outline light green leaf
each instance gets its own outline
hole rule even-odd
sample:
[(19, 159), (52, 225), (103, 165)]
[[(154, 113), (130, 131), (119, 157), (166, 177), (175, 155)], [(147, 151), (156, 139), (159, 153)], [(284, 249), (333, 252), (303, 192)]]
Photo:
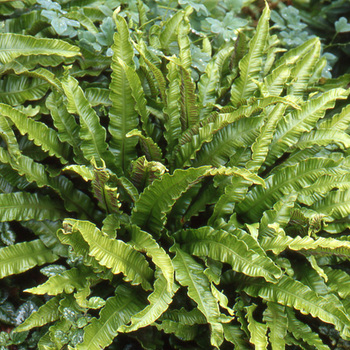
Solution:
[(250, 333), (250, 342), (255, 345), (255, 349), (258, 350), (263, 350), (267, 349), (268, 342), (266, 332), (267, 334), (267, 324), (264, 324), (259, 322), (254, 319), (253, 314), (253, 313), (257, 306), (256, 304), (252, 304), (251, 306), (247, 307), (246, 308), (247, 311), (248, 329)]
[(51, 263), (57, 260), (59, 257), (53, 254), (50, 249), (46, 248), (43, 243), (39, 240), (34, 240), (34, 241), (19, 243), (0, 249), (0, 279), (13, 274), (18, 274), (28, 270), (38, 265), (42, 265), (47, 263)]

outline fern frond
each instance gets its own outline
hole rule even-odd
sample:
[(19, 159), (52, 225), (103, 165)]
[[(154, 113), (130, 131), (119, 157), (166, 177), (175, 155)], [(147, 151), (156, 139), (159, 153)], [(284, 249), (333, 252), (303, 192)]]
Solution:
[(264, 277), (267, 281), (274, 282), (281, 277), (281, 270), (268, 258), (266, 254), (260, 254), (263, 252), (261, 248), (257, 251), (248, 244), (250, 243), (236, 237), (234, 233), (229, 233), (223, 230), (218, 231), (208, 227), (202, 227), (198, 229), (181, 231), (176, 237), (177, 242), (181, 243), (181, 247), (184, 251), (197, 256), (204, 256), (221, 262), (230, 264), (233, 270), (240, 272), (253, 277)]
[(34, 141), (35, 144), (39, 146), (45, 151), (46, 151), (51, 155), (53, 155), (60, 159), (63, 164), (68, 162), (65, 158), (67, 153), (64, 144), (60, 143), (57, 137), (57, 133), (52, 129), (48, 127), (44, 123), (32, 120), (32, 119), (27, 117), (25, 114), (14, 108), (8, 105), (0, 103), (0, 113), (5, 116), (12, 120), (22, 135), (27, 134), (29, 139)]
[(18, 274), (28, 270), (38, 265), (42, 265), (47, 263), (51, 263), (57, 260), (59, 257), (52, 253), (51, 249), (46, 248), (44, 244), (39, 240), (34, 240), (34, 241), (19, 243), (6, 247), (0, 249), (0, 279), (13, 274)]
[(36, 287), (30, 288), (25, 290), (26, 292), (39, 295), (47, 294), (50, 295), (58, 295), (64, 293), (69, 294), (76, 290), (82, 289), (86, 284), (88, 278), (94, 276), (93, 272), (88, 268), (85, 267), (81, 268), (74, 268), (65, 271), (60, 274), (55, 275), (50, 277), (46, 282)]
[(287, 326), (288, 322), (285, 310), (285, 307), (276, 303), (271, 302), (267, 302), (267, 307), (263, 314), (263, 320), (267, 325), (269, 329), (269, 339), (272, 349), (273, 350), (277, 350), (285, 348), (285, 337), (287, 333)]
[(257, 308), (257, 304), (253, 304), (248, 307), (245, 308), (247, 312), (246, 316), (248, 321), (248, 329), (250, 333), (250, 342), (255, 345), (255, 349), (258, 350), (264, 350), (266, 349), (268, 345), (268, 341), (266, 333), (267, 333), (267, 324), (264, 324), (259, 322), (254, 319), (253, 314), (254, 310)]
[(38, 38), (31, 36), (9, 33), (2, 33), (0, 36), (0, 61), (4, 64), (20, 56), (39, 55), (57, 55), (63, 57), (74, 57), (80, 55), (79, 48), (68, 43), (62, 40)]
[(317, 317), (327, 323), (333, 324), (338, 331), (346, 338), (348, 338), (350, 334), (349, 325), (349, 319), (344, 310), (340, 309), (330, 301), (314, 292), (308, 287), (290, 277), (284, 276), (275, 284), (263, 282), (253, 283), (249, 286), (245, 287), (244, 291), (248, 294), (254, 297), (260, 297), (267, 301), (275, 302), (298, 310), (304, 314), (310, 314), (314, 317)]
[(124, 18), (117, 16), (117, 26), (118, 32), (114, 34), (114, 42), (112, 49), (114, 53), (112, 59), (112, 71), (111, 82), (109, 87), (110, 91), (110, 100), (113, 102), (109, 112), (110, 124), (108, 129), (112, 136), (110, 143), (112, 151), (116, 158), (117, 166), (121, 169), (117, 175), (126, 171), (131, 160), (135, 158), (135, 148), (137, 141), (133, 138), (126, 138), (126, 134), (130, 131), (137, 128), (138, 124), (138, 115), (134, 108), (135, 104), (132, 94), (132, 90), (124, 70), (119, 61), (120, 58), (127, 66), (132, 67), (134, 66), (133, 58), (134, 56), (129, 34), (129, 29)]
[(26, 101), (31, 101), (40, 99), (45, 95), (49, 88), (49, 84), (47, 82), (40, 79), (30, 79), (26, 76), (8, 75), (0, 80), (0, 102), (14, 106), (20, 105)]
[(219, 321), (220, 313), (217, 301), (210, 291), (210, 285), (209, 281), (203, 272), (204, 268), (189, 255), (180, 249), (178, 246), (174, 245), (171, 249), (171, 251), (176, 253), (176, 255), (173, 259), (173, 264), (175, 268), (175, 273), (177, 281), (183, 286), (188, 288), (188, 296), (197, 303), (197, 307), (205, 316), (208, 322), (212, 325), (211, 340), (211, 344), (219, 348), (223, 340), (223, 329), (222, 325)]
[(98, 116), (90, 105), (76, 79), (70, 76), (69, 76), (61, 82), (68, 100), (67, 110), (71, 113), (79, 114), (80, 126), (79, 135), (82, 141), (80, 147), (86, 159), (90, 162), (94, 159), (98, 162), (101, 158), (106, 162), (108, 167), (114, 170), (116, 166), (113, 155), (108, 149), (108, 146), (106, 142), (106, 131), (101, 124)]
[(240, 104), (253, 94), (256, 89), (257, 91), (257, 86), (253, 81), (253, 79), (258, 80), (260, 72), (262, 69), (262, 59), (269, 32), (269, 23), (270, 11), (267, 5), (261, 16), (254, 36), (250, 42), (249, 52), (243, 58), (239, 63), (240, 76), (234, 82), (231, 88), (231, 103), (235, 106)]
[(167, 286), (169, 294), (173, 290), (174, 278), (174, 268), (171, 260), (168, 254), (164, 250), (163, 248), (159, 246), (157, 242), (152, 237), (149, 233), (143, 231), (133, 224), (130, 228), (132, 237), (132, 240), (128, 243), (139, 251), (147, 254), (152, 260), (155, 265), (161, 270), (163, 275), (167, 282)]
[(321, 129), (326, 129), (341, 130), (345, 130), (349, 127), (350, 121), (350, 105), (348, 105), (343, 108), (341, 112), (332, 116), (332, 117), (322, 121), (319, 125), (320, 130)]
[(146, 327), (154, 322), (168, 309), (169, 305), (172, 301), (172, 298), (178, 288), (174, 286), (173, 290), (169, 291), (168, 288), (168, 283), (161, 273), (154, 283), (154, 291), (148, 296), (149, 304), (146, 308), (131, 317), (131, 324), (127, 326), (123, 326), (119, 328), (119, 332), (130, 332), (135, 331), (140, 328)]
[(78, 230), (89, 246), (89, 255), (95, 257), (99, 264), (108, 268), (115, 274), (124, 273), (126, 281), (130, 281), (134, 285), (141, 284), (145, 290), (150, 290), (151, 286), (149, 282), (153, 275), (153, 272), (144, 256), (135, 250), (129, 245), (120, 240), (112, 239), (107, 237), (92, 223), (88, 221), (82, 221), (70, 219), (64, 221), (64, 225), (68, 225), (71, 226), (73, 231)]
[(27, 192), (14, 192), (12, 193), (8, 193), (0, 194), (0, 222), (13, 221), (13, 220), (20, 221), (26, 221), (34, 219), (38, 221), (47, 220), (53, 220), (53, 221), (64, 218), (65, 212), (62, 207), (47, 196), (41, 196), (36, 193), (32, 194)]
[(131, 222), (146, 230), (158, 234), (162, 231), (166, 221), (166, 214), (170, 211), (172, 206), (181, 195), (184, 192), (195, 183), (208, 173), (211, 167), (201, 167), (196, 169), (192, 168), (185, 170), (177, 169), (172, 176), (167, 173), (163, 175), (161, 179), (154, 180), (152, 184), (148, 186), (140, 196), (133, 209), (131, 217)]
[(99, 350), (109, 346), (117, 335), (119, 327), (130, 322), (131, 317), (139, 312), (144, 307), (144, 303), (140, 299), (138, 294), (132, 289), (122, 285), (116, 288), (116, 296), (108, 298), (105, 305), (101, 311), (99, 319), (93, 318), (91, 323), (84, 328), (84, 341), (76, 346), (76, 350)]
[(16, 327), (16, 332), (21, 332), (28, 331), (34, 328), (40, 327), (47, 324), (55, 321), (59, 319), (60, 313), (58, 309), (61, 296), (57, 296), (52, 298), (43, 305), (36, 311), (31, 314), (23, 323)]

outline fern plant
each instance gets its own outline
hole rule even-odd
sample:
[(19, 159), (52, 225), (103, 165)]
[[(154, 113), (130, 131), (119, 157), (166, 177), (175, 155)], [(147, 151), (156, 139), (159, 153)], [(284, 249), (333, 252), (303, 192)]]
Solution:
[(114, 12), (115, 25), (112, 63), (98, 68), (102, 75), (94, 79), (88, 55), (82, 57), (78, 47), (66, 41), (15, 34), (0, 34), (2, 84), (9, 89), (0, 106), (0, 163), (0, 221), (20, 233), (16, 243), (0, 248), (0, 276), (4, 281), (13, 275), (26, 275), (40, 266), (43, 277), (23, 283), (26, 295), (35, 295), (43, 304), (15, 329), (17, 333), (44, 330), (36, 347), (41, 350), (66, 349), (89, 350), (121, 348), (136, 341), (145, 349), (182, 348), (258, 349), (282, 349), (287, 347), (329, 349), (332, 341), (344, 342), (350, 338), (349, 272), (348, 267), (350, 244), (347, 233), (349, 226), (349, 135), (348, 76), (319, 83), (324, 62), (320, 55), (320, 41), (314, 38), (287, 52), (280, 48), (276, 36), (269, 34), (269, 7), (265, 8), (252, 39), (241, 33), (235, 43), (227, 43), (212, 54), (209, 41), (203, 41), (203, 49), (212, 56), (198, 82), (192, 65), (190, 16), (192, 10), (189, 6), (161, 24), (154, 25), (147, 37), (138, 25)]

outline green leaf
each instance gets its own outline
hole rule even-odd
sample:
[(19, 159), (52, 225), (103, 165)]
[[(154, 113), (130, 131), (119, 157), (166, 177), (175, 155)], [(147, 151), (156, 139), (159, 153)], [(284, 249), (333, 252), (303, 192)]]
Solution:
[(80, 119), (80, 126), (79, 135), (82, 141), (80, 146), (85, 158), (90, 162), (94, 159), (97, 161), (104, 160), (107, 164), (107, 166), (113, 170), (116, 166), (114, 160), (113, 154), (108, 150), (108, 146), (106, 142), (106, 131), (102, 125), (98, 116), (90, 105), (76, 79), (70, 76), (69, 76), (61, 82), (68, 100), (68, 104), (67, 108), (69, 112), (78, 114)]
[(285, 307), (276, 303), (271, 302), (267, 302), (267, 307), (263, 314), (263, 319), (266, 323), (269, 329), (269, 339), (272, 349), (273, 350), (277, 350), (285, 348), (285, 339), (287, 332), (287, 326), (288, 322), (285, 310)]
[(34, 219), (38, 221), (47, 220), (56, 220), (64, 218), (64, 211), (60, 205), (47, 196), (41, 196), (36, 193), (32, 194), (27, 192), (14, 192), (10, 193), (0, 194), (0, 222), (11, 221), (15, 220), (18, 221), (26, 221)]
[(346, 338), (350, 335), (349, 323), (349, 319), (344, 310), (340, 309), (338, 305), (334, 305), (334, 303), (312, 291), (311, 289), (300, 282), (293, 279), (290, 277), (284, 276), (275, 284), (273, 284), (264, 282), (254, 283), (245, 287), (244, 291), (248, 294), (254, 297), (260, 297), (267, 301), (272, 301), (298, 310), (304, 314), (310, 314), (314, 317), (317, 317), (324, 322), (333, 324), (338, 331)]
[(141, 311), (131, 317), (131, 324), (127, 326), (123, 326), (119, 328), (119, 332), (131, 332), (136, 330), (150, 325), (154, 322), (168, 309), (169, 305), (172, 301), (172, 297), (178, 288), (174, 286), (173, 290), (169, 291), (168, 288), (168, 283), (161, 273), (154, 283), (154, 291), (148, 296), (149, 305)]
[(99, 319), (93, 318), (91, 323), (86, 327), (84, 329), (84, 339), (82, 343), (77, 345), (77, 350), (99, 350), (105, 348), (112, 343), (113, 340), (117, 335), (119, 327), (128, 323), (133, 315), (137, 314), (144, 306), (135, 290), (125, 286), (119, 286), (116, 290), (116, 295), (107, 299), (106, 304), (101, 311)]
[(295, 315), (293, 311), (289, 308), (287, 308), (288, 326), (288, 331), (291, 332), (296, 339), (301, 339), (303, 340), (312, 347), (316, 347), (317, 349), (324, 350), (329, 350), (330, 348), (324, 344), (318, 334), (312, 331), (311, 327), (310, 327), (305, 323), (300, 321)]
[(166, 215), (171, 209), (173, 205), (180, 196), (184, 192), (208, 173), (210, 167), (202, 167), (195, 169), (193, 168), (185, 170), (178, 169), (171, 175), (167, 173), (163, 175), (160, 179), (155, 180), (152, 184), (148, 186), (140, 196), (133, 209), (131, 219), (132, 223), (146, 230), (149, 230), (154, 233), (159, 234), (163, 229), (166, 222)]
[(219, 348), (223, 340), (223, 329), (222, 325), (219, 321), (220, 313), (217, 301), (210, 290), (210, 283), (204, 272), (204, 268), (189, 255), (183, 251), (175, 244), (171, 249), (171, 251), (177, 253), (173, 260), (173, 264), (175, 268), (175, 273), (177, 281), (183, 286), (188, 287), (188, 296), (195, 301), (199, 310), (203, 313), (207, 320), (211, 325), (211, 344)]
[(19, 105), (26, 101), (30, 101), (37, 100), (41, 99), (46, 93), (49, 88), (49, 84), (41, 79), (30, 79), (26, 76), (6, 75), (0, 82), (0, 102), (15, 106)]
[(280, 120), (280, 122), (277, 127), (267, 160), (267, 164), (271, 164), (272, 159), (278, 158), (291, 147), (295, 145), (300, 137), (305, 132), (310, 132), (315, 127), (318, 120), (323, 117), (327, 109), (333, 108), (337, 99), (345, 99), (348, 93), (343, 89), (334, 89), (328, 91), (313, 99), (311, 99), (301, 105), (301, 110), (297, 110), (290, 113)]
[(133, 91), (130, 85), (124, 69), (120, 62), (121, 59), (126, 66), (134, 68), (133, 55), (133, 48), (130, 41), (128, 26), (124, 18), (117, 16), (116, 20), (118, 32), (114, 34), (114, 43), (112, 47), (113, 52), (112, 63), (111, 65), (112, 71), (110, 87), (110, 100), (113, 102), (109, 112), (110, 121), (108, 130), (112, 136), (110, 143), (111, 150), (115, 157), (118, 170), (117, 175), (127, 171), (130, 161), (136, 158), (136, 152), (135, 147), (138, 139), (133, 138), (127, 138), (126, 134), (132, 130), (137, 128), (139, 123), (137, 112), (135, 110), (135, 102), (132, 95)]
[(92, 223), (88, 221), (82, 221), (71, 219), (64, 220), (64, 225), (70, 226), (73, 231), (78, 230), (89, 246), (89, 255), (94, 257), (98, 261), (100, 265), (105, 266), (111, 270), (113, 274), (124, 273), (126, 281), (130, 281), (134, 285), (141, 284), (145, 290), (150, 290), (151, 286), (149, 282), (153, 275), (153, 272), (144, 256), (132, 248), (121, 240), (111, 239), (105, 235)]
[(41, 327), (46, 324), (53, 322), (59, 319), (60, 313), (58, 309), (61, 296), (57, 296), (52, 298), (38, 309), (38, 310), (34, 312), (20, 325), (14, 330), (17, 332), (21, 332), (30, 330), (34, 328)]
[(251, 348), (247, 341), (244, 340), (246, 336), (239, 326), (230, 324), (223, 324), (225, 340), (229, 341), (230, 343), (234, 344), (234, 349), (241, 350), (247, 350), (251, 349)]
[(80, 55), (79, 48), (68, 43), (62, 40), (54, 39), (37, 38), (35, 37), (10, 33), (0, 34), (0, 62), (4, 64), (20, 56), (39, 55), (57, 55), (63, 57), (72, 57)]
[(336, 131), (344, 130), (344, 131), (349, 127), (350, 121), (350, 105), (348, 105), (344, 107), (340, 113), (334, 115), (330, 118), (324, 120), (320, 123), (319, 127), (322, 129), (329, 129), (338, 130)]
[(248, 329), (250, 333), (250, 342), (255, 345), (255, 349), (258, 350), (265, 350), (267, 347), (268, 343), (266, 334), (267, 332), (267, 325), (259, 322), (254, 319), (253, 314), (253, 313), (257, 306), (256, 304), (253, 304), (246, 308), (247, 311)]
[(345, 17), (340, 17), (339, 20), (335, 21), (334, 25), (335, 27), (336, 33), (342, 33), (349, 32), (350, 30), (350, 25)]
[(52, 276), (44, 283), (36, 287), (30, 288), (25, 290), (26, 292), (39, 295), (47, 294), (50, 295), (58, 295), (64, 293), (68, 294), (73, 293), (74, 290), (78, 290), (84, 288), (86, 284), (89, 277), (93, 277), (93, 272), (88, 268), (85, 267), (81, 268), (73, 268), (69, 270), (65, 271), (60, 274)]
[(51, 249), (46, 248), (43, 243), (39, 240), (34, 240), (34, 241), (19, 243), (0, 249), (0, 279), (13, 274), (18, 274), (28, 270), (38, 265), (42, 265), (47, 263), (51, 263), (57, 260), (58, 256), (54, 255), (51, 251)]
[(264, 277), (266, 281), (275, 282), (281, 277), (282, 271), (264, 254), (262, 254), (262, 250), (257, 251), (242, 239), (238, 239), (234, 233), (230, 233), (223, 230), (215, 230), (210, 227), (204, 227), (198, 229), (188, 230), (183, 230), (176, 236), (176, 240), (181, 244), (181, 248), (188, 253), (198, 256), (210, 257), (212, 259), (230, 264), (233, 270), (240, 272), (253, 277)]
[(174, 268), (171, 260), (169, 256), (159, 244), (154, 240), (150, 234), (140, 229), (137, 226), (133, 225), (130, 227), (132, 239), (129, 244), (139, 251), (146, 253), (152, 260), (155, 265), (161, 270), (163, 275), (167, 282), (168, 292), (172, 292), (173, 288), (174, 280)]
[(260, 72), (262, 69), (264, 51), (269, 33), (269, 23), (270, 11), (267, 4), (261, 16), (254, 36), (250, 42), (249, 52), (247, 53), (239, 63), (240, 76), (234, 82), (231, 88), (231, 103), (235, 106), (240, 104), (253, 94), (257, 87), (253, 80), (258, 80)]
[(27, 134), (29, 139), (34, 141), (34, 144), (41, 147), (45, 151), (46, 151), (51, 155), (53, 155), (60, 159), (61, 163), (67, 163), (67, 160), (65, 158), (67, 153), (64, 144), (60, 143), (56, 132), (52, 129), (48, 127), (44, 123), (32, 120), (32, 119), (27, 117), (25, 114), (14, 108), (8, 105), (0, 103), (0, 113), (5, 116), (11, 119), (21, 133), (23, 135)]

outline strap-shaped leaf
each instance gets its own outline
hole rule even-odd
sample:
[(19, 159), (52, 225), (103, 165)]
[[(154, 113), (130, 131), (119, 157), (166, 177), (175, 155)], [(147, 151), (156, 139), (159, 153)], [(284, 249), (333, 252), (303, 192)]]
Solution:
[(113, 274), (124, 273), (126, 281), (130, 281), (134, 285), (141, 284), (145, 290), (150, 290), (151, 286), (149, 282), (153, 275), (153, 272), (144, 256), (129, 245), (120, 240), (112, 239), (105, 235), (92, 223), (88, 221), (82, 221), (69, 219), (64, 221), (64, 225), (72, 226), (70, 229), (79, 231), (82, 236), (89, 246), (89, 255), (94, 257), (98, 261), (100, 265), (105, 266), (111, 270)]
[(166, 280), (161, 273), (154, 283), (154, 289), (152, 293), (148, 296), (149, 305), (141, 311), (131, 317), (131, 324), (127, 326), (123, 326), (119, 328), (119, 332), (130, 332), (135, 331), (140, 328), (146, 327), (154, 322), (168, 309), (169, 305), (172, 301), (172, 298), (177, 289), (174, 285), (174, 289), (170, 291), (168, 289), (168, 284)]
[(50, 277), (46, 282), (36, 287), (31, 288), (25, 290), (26, 292), (39, 295), (47, 294), (50, 295), (58, 295), (64, 293), (68, 294), (73, 293), (74, 290), (78, 290), (84, 288), (88, 281), (86, 280), (94, 275), (90, 268), (82, 267), (84, 268), (74, 268), (65, 271), (60, 274), (55, 275)]
[(34, 240), (34, 241), (19, 243), (0, 249), (0, 279), (13, 274), (18, 274), (28, 270), (38, 265), (42, 265), (47, 263), (51, 263), (57, 260), (59, 257), (53, 254), (50, 249), (46, 248), (44, 244), (39, 240)]
[(246, 341), (245, 340), (246, 335), (245, 334), (238, 325), (228, 324), (223, 324), (225, 341), (226, 340), (231, 343), (234, 344), (234, 349), (241, 350), (247, 350), (251, 349), (250, 344)]
[(0, 102), (15, 106), (19, 105), (26, 101), (30, 101), (37, 100), (41, 99), (45, 94), (49, 88), (49, 84), (47, 82), (40, 79), (30, 79), (26, 76), (8, 75), (0, 80)]
[(212, 327), (211, 338), (211, 344), (219, 348), (223, 340), (223, 330), (222, 325), (219, 321), (220, 313), (217, 301), (211, 292), (210, 287), (210, 283), (204, 272), (204, 268), (198, 263), (188, 254), (186, 253), (175, 244), (171, 249), (171, 251), (176, 253), (176, 255), (173, 259), (173, 264), (175, 268), (175, 273), (177, 281), (183, 286), (188, 288), (188, 296), (197, 303), (197, 307), (204, 315)]
[(313, 99), (310, 99), (301, 106), (301, 110), (297, 110), (290, 113), (281, 120), (277, 127), (271, 147), (270, 153), (267, 161), (269, 165), (273, 159), (281, 156), (286, 150), (297, 142), (302, 133), (311, 131), (315, 127), (318, 120), (324, 116), (327, 109), (333, 108), (337, 99), (345, 99), (347, 96), (347, 92), (343, 89), (339, 88), (328, 91)]
[(152, 126), (149, 120), (149, 112), (146, 106), (147, 103), (143, 89), (140, 79), (133, 66), (129, 66), (120, 58), (118, 58), (118, 62), (123, 71), (131, 89), (131, 92), (135, 102), (135, 110), (137, 111), (141, 118), (143, 130), (145, 131), (147, 135), (151, 135), (152, 131)]
[(38, 310), (34, 312), (21, 324), (14, 330), (17, 332), (22, 332), (30, 330), (37, 327), (41, 327), (46, 324), (53, 322), (59, 319), (60, 313), (58, 309), (61, 296), (57, 296), (52, 298), (38, 309)]
[(122, 60), (124, 64), (132, 68), (134, 67), (133, 56), (133, 48), (130, 41), (129, 33), (129, 29), (124, 18), (117, 16), (116, 21), (118, 32), (114, 34), (114, 43), (112, 47), (113, 52), (112, 63), (111, 65), (112, 71), (110, 87), (110, 100), (113, 102), (109, 112), (110, 121), (108, 130), (112, 136), (110, 143), (111, 149), (116, 158), (116, 164), (119, 169), (117, 175), (127, 171), (130, 161), (136, 158), (136, 151), (135, 147), (137, 143), (137, 139), (133, 138), (127, 138), (126, 134), (132, 130), (137, 129), (139, 122), (137, 113), (135, 110), (135, 102), (132, 93), (133, 93), (124, 69), (120, 62)]
[(291, 69), (290, 65), (286, 64), (283, 64), (273, 70), (269, 75), (264, 78), (264, 83), (266, 90), (267, 91), (269, 95), (276, 96), (280, 96), (285, 86), (285, 85), (289, 79), (291, 74)]
[(334, 305), (334, 303), (312, 291), (311, 289), (300, 282), (290, 277), (284, 276), (276, 283), (274, 284), (264, 282), (254, 283), (244, 288), (244, 291), (248, 294), (254, 297), (260, 297), (267, 301), (272, 301), (298, 310), (304, 314), (310, 314), (314, 317), (317, 317), (323, 321), (334, 325), (335, 327), (343, 336), (348, 337), (350, 334), (349, 323), (349, 319), (344, 310), (339, 308), (339, 305)]
[(350, 105), (347, 105), (347, 106), (343, 108), (341, 112), (332, 116), (332, 117), (322, 121), (319, 126), (319, 128), (324, 129), (342, 130), (346, 130), (349, 126), (350, 122)]
[(36, 193), (22, 192), (14, 192), (12, 193), (8, 193), (0, 194), (0, 222), (13, 221), (13, 220), (20, 221), (26, 221), (34, 219), (38, 221), (47, 220), (56, 220), (64, 218), (65, 212), (61, 206), (47, 196), (41, 196)]
[(246, 166), (250, 171), (254, 172), (258, 172), (265, 160), (269, 150), (269, 146), (272, 141), (276, 126), (280, 119), (282, 118), (287, 106), (282, 104), (277, 104), (272, 110), (268, 112), (265, 123), (264, 123), (256, 140), (252, 146), (252, 159), (248, 162)]
[(259, 186), (254, 188), (247, 194), (246, 199), (237, 206), (238, 213), (244, 213), (245, 216), (258, 220), (263, 212), (272, 206), (287, 193), (298, 192), (304, 188), (311, 185), (321, 176), (325, 174), (344, 174), (346, 170), (337, 167), (338, 163), (330, 159), (322, 158), (310, 158), (297, 164), (279, 170), (265, 180), (266, 188)]
[(86, 327), (84, 329), (84, 338), (83, 342), (77, 345), (76, 350), (98, 350), (103, 349), (109, 346), (117, 335), (119, 327), (128, 323), (133, 315), (137, 314), (144, 306), (144, 305), (136, 291), (126, 286), (119, 286), (116, 290), (116, 296), (108, 298), (105, 305), (101, 311), (99, 319), (93, 318), (91, 323)]
[(79, 133), (80, 127), (76, 122), (74, 116), (69, 113), (68, 112), (63, 102), (63, 96), (54, 92), (48, 96), (46, 100), (46, 106), (50, 111), (51, 116), (53, 120), (54, 125), (58, 131), (57, 135), (61, 142), (66, 142), (71, 145), (79, 163), (84, 161), (83, 155), (80, 147), (81, 141), (79, 137)]
[(350, 147), (350, 136), (346, 132), (339, 130), (333, 129), (329, 129), (321, 128), (323, 129), (313, 130), (308, 133), (304, 133), (296, 144), (295, 147), (302, 149), (309, 148), (313, 147), (314, 145), (321, 146), (326, 146), (334, 144), (338, 146), (343, 149), (346, 149)]
[(263, 117), (256, 117), (254, 118), (248, 118), (240, 119), (234, 123), (227, 125), (214, 134), (211, 142), (203, 144), (201, 148), (196, 155), (196, 157), (193, 162), (193, 166), (208, 165), (212, 165), (218, 167), (224, 165), (226, 165), (229, 160), (235, 153), (237, 148), (251, 146), (258, 134), (259, 127)]
[(333, 191), (328, 194), (325, 198), (313, 204), (311, 208), (317, 211), (325, 214), (334, 218), (335, 219), (339, 219), (347, 217), (350, 213), (350, 189), (343, 191)]
[(344, 299), (348, 297), (350, 294), (350, 275), (346, 272), (342, 270), (338, 269), (333, 269), (329, 267), (325, 267), (325, 271), (327, 275), (328, 279), (327, 284), (331, 289), (333, 292), (337, 293), (340, 297)]
[(152, 260), (155, 265), (161, 270), (163, 275), (167, 282), (167, 286), (169, 294), (173, 290), (174, 278), (174, 268), (171, 260), (168, 254), (158, 244), (149, 233), (143, 231), (133, 224), (130, 228), (132, 237), (132, 241), (129, 242), (129, 244), (139, 251), (146, 253)]
[(253, 304), (248, 307), (246, 307), (247, 314), (246, 315), (248, 322), (248, 329), (250, 333), (250, 342), (255, 345), (255, 349), (258, 350), (264, 350), (267, 348), (268, 342), (266, 332), (267, 334), (267, 324), (264, 324), (259, 322), (254, 319), (253, 314), (254, 310), (257, 308), (257, 304)]
[(140, 196), (133, 209), (131, 219), (132, 223), (142, 228), (151, 232), (159, 234), (163, 229), (166, 222), (166, 214), (169, 212), (176, 201), (187, 189), (200, 180), (200, 178), (206, 175), (210, 169), (210, 167), (201, 167), (199, 168), (192, 168), (185, 170), (178, 169), (171, 175), (167, 173), (163, 175), (161, 179), (157, 179), (149, 186), (148, 186)]
[(287, 90), (287, 94), (299, 97), (303, 96), (311, 78), (314, 72), (316, 63), (319, 59), (321, 46), (319, 39), (308, 53), (301, 59), (297, 61), (291, 73), (293, 78), (289, 87)]
[(215, 260), (230, 264), (233, 270), (240, 272), (253, 277), (264, 277), (266, 281), (275, 282), (281, 277), (282, 271), (268, 258), (266, 254), (262, 254), (261, 248), (257, 251), (254, 246), (250, 246), (249, 242), (242, 239), (237, 238), (235, 234), (227, 232), (223, 230), (215, 230), (210, 227), (202, 227), (198, 229), (180, 231), (180, 233), (176, 236), (176, 240), (181, 244), (181, 248), (188, 253), (198, 256), (208, 257)]
[(267, 302), (267, 307), (263, 314), (263, 319), (266, 323), (269, 329), (269, 339), (272, 349), (273, 350), (277, 350), (285, 348), (285, 337), (287, 333), (287, 326), (288, 322), (286, 314), (285, 307), (276, 303), (271, 302)]
[(231, 103), (235, 106), (241, 103), (253, 94), (257, 87), (253, 80), (258, 80), (260, 72), (262, 69), (264, 51), (269, 33), (269, 23), (270, 11), (267, 5), (261, 16), (254, 36), (250, 42), (249, 52), (247, 53), (239, 63), (240, 76), (234, 82), (231, 88)]
[(323, 350), (329, 350), (330, 348), (324, 344), (318, 334), (312, 331), (311, 327), (310, 327), (305, 323), (299, 320), (295, 315), (293, 311), (289, 308), (287, 308), (288, 330), (297, 339), (301, 339), (305, 341), (309, 345), (318, 349)]
[(166, 91), (166, 98), (167, 102), (163, 112), (166, 114), (165, 124), (164, 122), (165, 130), (164, 136), (167, 142), (167, 150), (168, 154), (167, 158), (171, 160), (171, 154), (177, 144), (180, 137), (182, 131), (180, 119), (180, 92), (179, 88), (180, 84), (180, 79), (179, 68), (173, 61), (169, 61), (167, 65), (168, 72), (167, 77), (169, 83), (168, 88)]
[(23, 113), (16, 109), (8, 105), (0, 103), (0, 113), (5, 116), (11, 119), (21, 133), (22, 135), (27, 134), (29, 139), (34, 141), (35, 144), (39, 146), (45, 151), (46, 151), (51, 155), (53, 155), (60, 159), (61, 163), (66, 163), (65, 157), (66, 155), (66, 150), (64, 144), (60, 143), (56, 132), (52, 129), (48, 127), (42, 122), (35, 121), (28, 117)]
[(86, 88), (85, 91), (85, 95), (91, 106), (96, 106), (100, 105), (109, 106), (111, 105), (111, 102), (109, 98), (110, 91), (108, 89), (96, 87), (92, 87), (90, 88)]
[(80, 126), (79, 135), (82, 141), (80, 146), (85, 158), (89, 161), (103, 159), (109, 168), (114, 169), (115, 167), (114, 158), (111, 152), (107, 149), (108, 147), (106, 140), (106, 131), (101, 124), (98, 116), (94, 110), (90, 105), (76, 79), (70, 76), (69, 76), (61, 82), (68, 100), (68, 104), (67, 108), (69, 112), (78, 114), (80, 119)]
[(80, 55), (79, 48), (68, 43), (62, 40), (54, 39), (47, 39), (11, 33), (12, 34), (0, 34), (0, 62), (4, 64), (20, 56), (39, 55), (57, 55), (63, 57), (72, 57)]

